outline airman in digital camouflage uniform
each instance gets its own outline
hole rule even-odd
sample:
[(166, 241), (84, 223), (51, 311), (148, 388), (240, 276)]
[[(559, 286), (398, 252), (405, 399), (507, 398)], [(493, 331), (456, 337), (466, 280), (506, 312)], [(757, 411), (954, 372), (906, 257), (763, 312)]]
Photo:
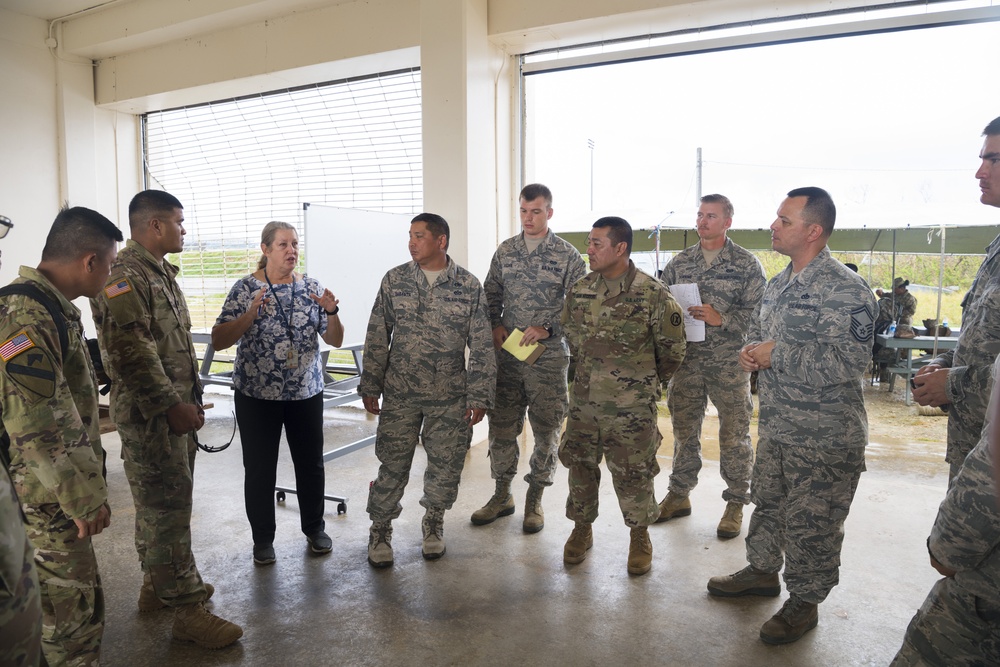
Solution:
[(895, 320), (898, 326), (912, 326), (917, 306), (917, 299), (907, 289), (910, 281), (901, 277), (897, 277), (893, 280), (892, 289), (894, 304)]
[[(902, 645), (891, 667), (975, 667), (1000, 664), (1000, 513), (997, 502), (997, 478), (995, 470), (1000, 434), (995, 419), (1000, 403), (1000, 392), (995, 382), (992, 391), (993, 423), (988, 418), (979, 443), (968, 455), (941, 504), (927, 543), (931, 565), (944, 577), (935, 584), (908, 626)], [(1000, 370), (1000, 356), (992, 366), (994, 378)]]
[(208, 648), (220, 648), (238, 640), (243, 629), (210, 613), (203, 605), (215, 589), (203, 583), (191, 550), (191, 522), (195, 444), (194, 434), (205, 422), (188, 306), (176, 281), (178, 268), (163, 259), (167, 253), (183, 251), (183, 207), (177, 199), (164, 191), (148, 190), (135, 195), (129, 206), (130, 239), (118, 258), (104, 289), (91, 303), (107, 372), (112, 380), (111, 411), (121, 438), (124, 470), (129, 481), (136, 510), (135, 543), (145, 578), (139, 597), (140, 612), (170, 606), (176, 610), (172, 636)]
[[(1000, 352), (1000, 235), (988, 245), (985, 259), (979, 270), (972, 286), (962, 301), (963, 314), (959, 339), (955, 349), (941, 352), (933, 362), (920, 369), (914, 378), (913, 399), (921, 405), (949, 406), (946, 460), (950, 465), (949, 480), (953, 480), (969, 452), (979, 440), (983, 426), (992, 383), (990, 372), (992, 362)], [(975, 175), (981, 185), (981, 203), (1000, 208), (1000, 116), (989, 123), (983, 132), (985, 139), (980, 157), (983, 162)]]
[(4, 428), (10, 437), (10, 474), (27, 519), (27, 535), (34, 547), (34, 559), (41, 592), (42, 622), (42, 650), (49, 665), (98, 665), (104, 625), (104, 596), (91, 539), (110, 524), (103, 451), (100, 441), (96, 380), (83, 334), (80, 311), (70, 301), (80, 296), (93, 296), (102, 289), (116, 255), (116, 241), (123, 239), (120, 230), (102, 215), (89, 209), (77, 207), (61, 210), (51, 227), (37, 270), (22, 265), (14, 284), (27, 283), (39, 288), (58, 308), (66, 320), (67, 351), (64, 356), (58, 328), (45, 305), (28, 296), (13, 295), (0, 298), (0, 401)]
[(753, 459), (750, 425), (753, 408), (748, 373), (739, 366), (738, 356), (763, 293), (765, 282), (763, 267), (755, 256), (729, 239), (726, 233), (732, 223), (733, 207), (728, 198), (719, 194), (702, 196), (697, 218), (697, 230), (700, 241), (673, 257), (663, 270), (661, 280), (667, 285), (697, 283), (702, 304), (688, 308), (690, 316), (705, 323), (705, 340), (698, 342), (688, 342), (684, 361), (669, 383), (668, 400), (674, 439), (674, 452), (668, 492), (660, 504), (659, 522), (691, 514), (690, 493), (697, 484), (702, 463), (700, 439), (708, 398), (717, 409), (719, 421), (720, 472), (727, 486), (721, 497), (728, 503), (717, 529), (718, 537), (734, 538), (741, 532), (743, 506), (749, 503), (749, 485)]
[(769, 281), (760, 307), (757, 330), (740, 353), (740, 363), (747, 372), (757, 370), (760, 405), (757, 454), (751, 484), (751, 497), (755, 505), (746, 540), (748, 566), (733, 575), (714, 577), (707, 583), (710, 594), (727, 597), (751, 594), (771, 596), (780, 595), (779, 571), (783, 567), (789, 598), (779, 612), (762, 626), (759, 637), (768, 644), (792, 643), (818, 624), (817, 608), (837, 583), (844, 524), (865, 464), (864, 453), (868, 435), (862, 378), (869, 362), (877, 307), (873, 294), (862, 278), (832, 257), (826, 244), (835, 224), (836, 210), (830, 195), (820, 188), (808, 187), (790, 191), (771, 226), (773, 249), (790, 257), (790, 266)]
[[(393, 268), (384, 276), (370, 316), (365, 342), (363, 370), (358, 389), (366, 409), (379, 417), (375, 451), (381, 465), (370, 490), (367, 510), (372, 520), (367, 559), (374, 568), (393, 565), (392, 520), (400, 515), (402, 498), (419, 438), (428, 456), (421, 505), (427, 509), (422, 521), (424, 559), (437, 559), (444, 555), (443, 516), (456, 500), (464, 460), (471, 442), (473, 427), (493, 404), (496, 378), (496, 364), (486, 309), (486, 299), (478, 279), (447, 256), (450, 231), (447, 222), (439, 215), (423, 212), (412, 219), (409, 232), (409, 249), (413, 261)], [(466, 347), (470, 356), (466, 366)]]
[(587, 241), (591, 272), (574, 285), (567, 297), (562, 320), (576, 369), (570, 392), (569, 418), (559, 451), (559, 460), (570, 470), (567, 515), (576, 524), (564, 548), (564, 563), (582, 563), (593, 543), (592, 524), (597, 518), (601, 459), (606, 459), (625, 524), (632, 529), (627, 567), (629, 574), (642, 575), (651, 569), (652, 549), (647, 527), (659, 518), (653, 480), (659, 469), (655, 454), (662, 438), (657, 426), (657, 405), (662, 389), (683, 361), (686, 343), (682, 312), (665, 285), (637, 269), (631, 260), (632, 230), (626, 220), (608, 216), (595, 222)]
[[(0, 578), (5, 584), (0, 590), (0, 664), (33, 666), (40, 663), (42, 654), (41, 643), (42, 616), (38, 577), (34, 562), (34, 549), (26, 535), (24, 527), (24, 517), (4, 460), (4, 468), (0, 475)], [(0, 238), (4, 237), (12, 226), (7, 218), (0, 218)]]
[[(587, 271), (581, 255), (572, 245), (556, 236), (547, 226), (553, 212), (551, 191), (542, 184), (530, 184), (522, 189), (519, 200), (523, 233), (504, 241), (494, 254), (484, 286), (497, 356), (497, 387), (495, 405), (489, 413), (489, 454), (496, 491), (487, 504), (472, 515), (472, 524), (483, 525), (514, 512), (511, 482), (517, 471), (519, 452), (517, 437), (523, 429), (526, 409), (535, 441), (529, 473), (524, 477), (528, 484), (522, 528), (527, 533), (536, 533), (545, 526), (541, 500), (544, 489), (551, 485), (554, 477), (560, 430), (568, 408), (567, 388), (568, 350), (559, 321), (566, 293)], [(544, 352), (532, 365), (521, 361), (501, 347), (515, 327), (523, 332), (522, 346), (543, 341)]]

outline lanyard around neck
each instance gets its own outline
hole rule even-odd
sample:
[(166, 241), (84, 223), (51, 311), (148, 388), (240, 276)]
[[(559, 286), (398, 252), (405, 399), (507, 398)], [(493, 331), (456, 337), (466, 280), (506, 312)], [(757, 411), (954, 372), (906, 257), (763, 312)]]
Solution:
[[(285, 313), (273, 285), (267, 275), (266, 265), (264, 268), (264, 276), (273, 296), (279, 313), (287, 328), (290, 340), (292, 337), (292, 328), (290, 320), (291, 310), (287, 317)], [(293, 273), (291, 285), (291, 298), (290, 309), (294, 309), (295, 285), (294, 275)]]

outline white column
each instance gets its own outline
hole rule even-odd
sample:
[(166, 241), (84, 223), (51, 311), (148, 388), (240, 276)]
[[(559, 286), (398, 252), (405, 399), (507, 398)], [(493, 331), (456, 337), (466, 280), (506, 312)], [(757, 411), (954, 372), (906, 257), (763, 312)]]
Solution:
[(444, 216), (451, 228), (449, 255), (483, 280), (498, 241), (497, 214), (498, 188), (504, 198), (509, 198), (508, 177), (504, 176), (504, 188), (497, 187), (496, 92), (494, 81), (504, 58), (487, 40), (487, 0), (422, 0), (420, 18), (421, 73), (422, 89), (424, 210)]

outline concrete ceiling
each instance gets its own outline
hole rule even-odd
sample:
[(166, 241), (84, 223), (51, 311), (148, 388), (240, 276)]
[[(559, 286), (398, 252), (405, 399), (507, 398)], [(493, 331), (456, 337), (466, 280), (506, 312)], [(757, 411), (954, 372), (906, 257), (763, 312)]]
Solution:
[(89, 9), (108, 4), (116, 4), (122, 0), (0, 0), (0, 8), (19, 14), (46, 20), (61, 18)]

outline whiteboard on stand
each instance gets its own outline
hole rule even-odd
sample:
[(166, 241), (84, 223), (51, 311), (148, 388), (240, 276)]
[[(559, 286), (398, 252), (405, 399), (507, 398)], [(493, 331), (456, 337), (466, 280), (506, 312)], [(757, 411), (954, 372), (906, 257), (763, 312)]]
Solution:
[(408, 233), (412, 215), (343, 208), (305, 203), (304, 208), (304, 248), (306, 273), (332, 292), (339, 300), (340, 318), (345, 328), (344, 345), (364, 343), (369, 317), (383, 277), (389, 269), (412, 260), (408, 250)]

